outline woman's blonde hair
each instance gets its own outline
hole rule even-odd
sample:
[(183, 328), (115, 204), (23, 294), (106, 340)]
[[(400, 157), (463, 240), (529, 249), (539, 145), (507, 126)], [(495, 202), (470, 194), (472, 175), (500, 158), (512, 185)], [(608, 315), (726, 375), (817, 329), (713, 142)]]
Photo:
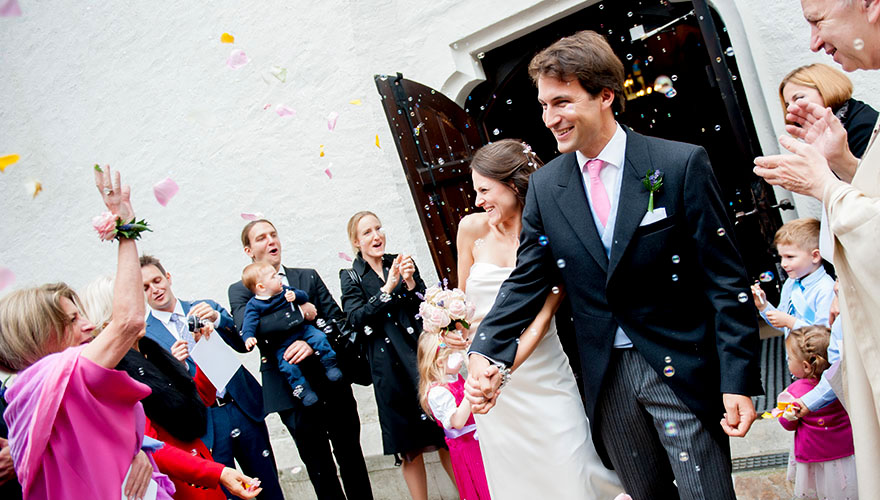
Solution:
[(815, 63), (797, 68), (784, 77), (779, 86), (779, 95), (783, 109), (783, 115), (787, 114), (787, 105), (783, 96), (783, 89), (788, 83), (792, 83), (811, 88), (816, 89), (822, 97), (826, 106), (831, 108), (834, 113), (852, 97), (853, 87), (851, 82), (845, 74), (838, 70), (822, 63)]
[(809, 378), (818, 380), (823, 372), (830, 367), (830, 363), (827, 359), (827, 351), (830, 341), (830, 329), (826, 327), (818, 325), (813, 325), (800, 328), (791, 331), (786, 339), (786, 344), (791, 350), (793, 354), (796, 354), (801, 361), (806, 361), (810, 366), (810, 371), (806, 374)]
[(11, 372), (21, 371), (45, 356), (61, 350), (66, 346), (66, 332), (71, 322), (61, 304), (62, 298), (67, 298), (80, 310), (80, 302), (73, 289), (63, 283), (56, 283), (15, 291), (0, 299), (0, 367)]
[(445, 346), (441, 347), (442, 339), (441, 335), (423, 332), (419, 338), (417, 355), (419, 375), (419, 401), (425, 414), (433, 418), (431, 410), (427, 400), (429, 390), (436, 385), (445, 385), (446, 375), (446, 363), (453, 350)]
[(83, 314), (95, 327), (92, 335), (97, 336), (106, 326), (111, 321), (114, 292), (114, 278), (110, 276), (101, 276), (94, 280), (81, 290), (80, 296)]
[(360, 251), (355, 244), (357, 240), (357, 228), (360, 220), (367, 216), (372, 216), (379, 220), (379, 218), (372, 211), (359, 211), (352, 216), (348, 222), (347, 229), (349, 239), (352, 249), (356, 254), (360, 255)]

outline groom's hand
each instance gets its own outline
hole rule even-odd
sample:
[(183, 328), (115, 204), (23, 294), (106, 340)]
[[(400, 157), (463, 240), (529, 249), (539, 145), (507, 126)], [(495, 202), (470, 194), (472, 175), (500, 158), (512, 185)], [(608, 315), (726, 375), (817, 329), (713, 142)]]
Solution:
[(502, 379), (499, 371), (496, 366), (491, 366), (488, 359), (478, 353), (469, 355), (468, 378), (465, 385), (466, 396), (472, 406), (472, 413), (486, 413), (495, 405), (495, 401), (498, 395)]
[(724, 417), (721, 421), (721, 425), (724, 431), (728, 436), (735, 437), (743, 437), (746, 435), (757, 416), (751, 398), (747, 396), (735, 394), (723, 394), (723, 402), (725, 409)]

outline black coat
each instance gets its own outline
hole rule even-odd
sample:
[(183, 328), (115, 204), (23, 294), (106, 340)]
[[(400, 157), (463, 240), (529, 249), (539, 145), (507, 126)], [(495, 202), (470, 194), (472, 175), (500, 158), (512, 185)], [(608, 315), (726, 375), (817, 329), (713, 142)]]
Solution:
[(849, 99), (842, 107), (835, 112), (847, 133), (847, 139), (849, 148), (853, 155), (860, 159), (866, 149), (875, 125), (878, 119), (878, 111), (866, 104), (855, 99)]
[[(421, 301), (416, 294), (423, 294), (426, 289), (417, 269), (414, 274), (415, 289), (408, 291), (403, 279), (393, 291), (391, 301), (382, 302), (380, 289), (385, 283), (385, 278), (377, 275), (359, 255), (352, 264), (352, 270), (344, 269), (340, 271), (343, 307), (349, 323), (358, 333), (356, 340), (365, 346), (369, 361), (382, 432), (385, 455), (414, 451), (430, 446), (442, 446), (444, 441), (442, 431), (421, 409), (418, 398), (417, 345), (422, 323), (415, 318)], [(382, 259), (386, 277), (396, 255), (386, 254)]]
[(201, 438), (207, 431), (207, 408), (197, 392), (196, 385), (183, 364), (172, 356), (170, 352), (148, 337), (139, 340), (139, 351), (130, 349), (115, 369), (127, 372), (131, 378), (148, 386), (152, 390), (151, 394), (142, 400), (145, 414), (153, 422), (181, 441), (188, 442)]
[[(625, 128), (627, 139), (618, 210), (610, 257), (606, 256), (589, 207), (575, 153), (564, 154), (532, 174), (526, 198), (516, 268), (500, 288), (499, 298), (480, 326), (471, 350), (511, 365), (515, 355), (518, 336), (536, 316), (556, 279), (561, 276), (572, 308), (575, 340), (581, 367), (588, 416), (593, 427), (596, 423), (595, 413), (609, 364), (616, 330), (619, 325), (645, 360), (661, 375), (667, 365), (674, 367), (674, 376), (661, 376), (724, 448), (728, 442), (719, 424), (723, 414), (722, 392), (754, 396), (763, 393), (760, 377), (758, 328), (746, 271), (734, 241), (733, 229), (704, 148), (644, 136)], [(643, 226), (639, 224), (647, 212), (649, 193), (642, 183), (647, 172), (655, 169), (663, 172), (663, 185), (655, 195), (654, 206), (665, 208), (667, 218)], [(593, 436), (598, 450), (602, 453), (601, 434), (594, 429)], [(542, 246), (538, 239), (546, 234), (548, 244)]]
[[(261, 317), (256, 335), (261, 357), (260, 371), (261, 371), (264, 411), (268, 413), (279, 412), (293, 408), (302, 408), (301, 401), (292, 395), (292, 389), (286, 377), (279, 370), (276, 354), (278, 342), (286, 337), (287, 330), (301, 327), (304, 319), (298, 311), (284, 310)], [(285, 274), (291, 287), (305, 291), (309, 295), (309, 300), (317, 309), (317, 318), (342, 320), (345, 316), (329, 292), (325, 284), (314, 269), (305, 269), (284, 267)], [(244, 312), (248, 301), (254, 294), (239, 281), (229, 286), (228, 292), (230, 305), (236, 328), (240, 331), (244, 318)], [(326, 379), (323, 368), (316, 356), (310, 356), (298, 365), (317, 394), (321, 397), (326, 385)], [(240, 338), (238, 342), (230, 345), (239, 352), (247, 352)], [(350, 388), (344, 389), (350, 393)]]

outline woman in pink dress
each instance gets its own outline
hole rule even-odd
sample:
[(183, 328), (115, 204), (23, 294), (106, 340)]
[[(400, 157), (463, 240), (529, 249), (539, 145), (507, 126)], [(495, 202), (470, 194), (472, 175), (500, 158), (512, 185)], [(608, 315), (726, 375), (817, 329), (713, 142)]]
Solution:
[[(9, 440), (16, 471), (25, 499), (87, 498), (117, 500), (124, 495), (130, 498), (144, 498), (148, 493), (159, 499), (170, 499), (174, 489), (168, 478), (159, 473), (149, 455), (141, 451), (145, 422), (143, 409), (139, 401), (151, 393), (148, 387), (131, 379), (126, 373), (114, 370), (144, 327), (144, 306), (140, 268), (134, 239), (120, 237), (112, 322), (93, 341), (90, 334), (94, 328), (80, 313), (78, 296), (67, 285), (59, 283), (15, 291), (0, 300), (0, 367), (19, 374), (5, 396), (9, 404), (4, 416), (9, 426)], [(135, 219), (129, 200), (130, 188), (121, 185), (119, 173), (112, 177), (109, 167), (95, 172), (96, 184), (111, 215), (125, 222)], [(104, 236), (112, 239), (112, 225)]]

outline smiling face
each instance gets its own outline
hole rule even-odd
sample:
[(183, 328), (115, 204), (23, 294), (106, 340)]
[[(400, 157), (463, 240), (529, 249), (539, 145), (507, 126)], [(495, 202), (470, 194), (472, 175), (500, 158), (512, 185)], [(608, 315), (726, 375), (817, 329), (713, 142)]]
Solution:
[(176, 299), (171, 289), (171, 277), (169, 273), (163, 274), (155, 265), (148, 265), (141, 268), (145, 296), (150, 307), (157, 310), (172, 312), (176, 303)]
[(360, 251), (363, 257), (377, 258), (381, 259), (385, 252), (386, 237), (380, 221), (374, 215), (366, 215), (358, 222), (355, 234), (354, 246)]
[(562, 153), (580, 151), (585, 155), (592, 158), (597, 156), (614, 134), (615, 130), (612, 106), (614, 99), (614, 92), (606, 88), (602, 89), (595, 97), (585, 90), (577, 79), (568, 79), (564, 81), (550, 76), (540, 76), (537, 83), (539, 103), (542, 107), (542, 119), (545, 125), (553, 134), (557, 142), (557, 149)]
[(519, 202), (513, 187), (480, 174), (472, 170), (473, 183), (476, 194), (475, 205), (485, 210), (489, 219), (489, 224), (495, 225), (522, 216), (522, 207)]
[(248, 233), (249, 244), (244, 248), (246, 254), (255, 262), (266, 262), (273, 266), (276, 270), (279, 269), (281, 261), (281, 244), (274, 226), (266, 222), (261, 222), (253, 225)]
[(823, 51), (830, 55), (846, 71), (853, 71), (857, 69), (880, 69), (880, 28), (877, 21), (880, 16), (880, 1), (857, 1), (849, 5), (842, 0), (801, 0), (803, 13), (811, 28), (810, 49), (815, 52)]
[(808, 275), (817, 269), (821, 264), (821, 258), (818, 248), (811, 251), (804, 250), (797, 246), (792, 244), (779, 244), (776, 249), (781, 258), (781, 265), (791, 279), (798, 279)]
[(791, 82), (788, 82), (783, 88), (782, 93), (784, 101), (787, 106), (794, 102), (803, 100), (804, 101), (814, 103), (824, 108), (826, 104), (824, 99), (820, 93), (816, 88), (806, 86)]
[(72, 301), (66, 297), (60, 298), (60, 305), (69, 322), (65, 330), (65, 337), (68, 346), (77, 346), (92, 340), (92, 333), (95, 328), (93, 324), (83, 315)]

